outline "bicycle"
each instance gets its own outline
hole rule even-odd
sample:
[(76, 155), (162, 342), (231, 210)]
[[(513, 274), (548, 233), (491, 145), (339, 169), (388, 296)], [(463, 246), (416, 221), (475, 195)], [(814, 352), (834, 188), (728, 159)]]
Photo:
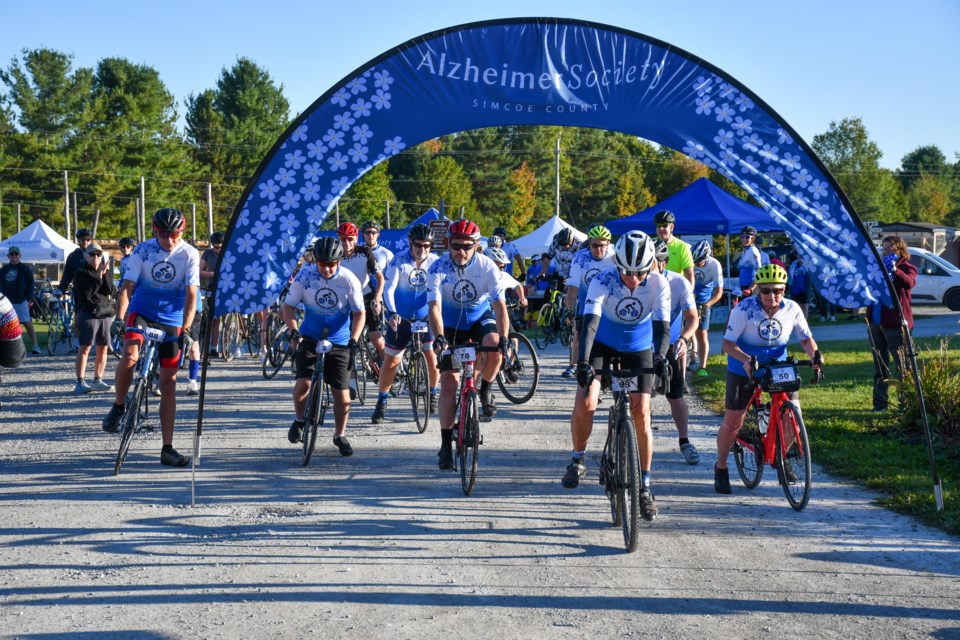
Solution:
[[(747, 421), (739, 431), (733, 446), (734, 459), (741, 479), (746, 488), (752, 489), (759, 485), (766, 464), (775, 468), (786, 498), (792, 508), (800, 512), (808, 503), (812, 481), (812, 465), (808, 435), (799, 409), (789, 398), (789, 394), (799, 390), (802, 381), (796, 367), (822, 365), (814, 360), (799, 360), (791, 358), (758, 366), (756, 358), (751, 357), (751, 366), (756, 384), (747, 412)], [(822, 369), (815, 369), (811, 384), (817, 384), (823, 378)], [(770, 394), (770, 403), (762, 403), (763, 392)]]
[(497, 383), (504, 396), (514, 404), (523, 404), (530, 400), (536, 391), (539, 380), (539, 361), (535, 350), (527, 337), (520, 332), (511, 332), (508, 337), (507, 353), (501, 364), (497, 377)]
[(411, 338), (397, 367), (396, 378), (401, 381), (399, 385), (394, 384), (397, 394), (401, 393), (404, 385), (408, 391), (418, 432), (423, 434), (428, 427), (430, 412), (430, 399), (429, 364), (423, 351), (423, 337), (428, 331), (427, 321), (417, 320), (408, 320), (401, 318), (400, 322), (408, 322), (411, 326)]
[(479, 447), (483, 441), (480, 432), (479, 400), (477, 388), (474, 383), (474, 367), (478, 352), (498, 352), (500, 348), (477, 345), (469, 341), (445, 351), (442, 355), (450, 355), (453, 361), (461, 367), (460, 389), (457, 398), (453, 437), (457, 449), (455, 459), (459, 466), (462, 488), (465, 495), (470, 495), (475, 485), (479, 454)]
[[(630, 393), (638, 390), (638, 375), (657, 374), (654, 368), (619, 369), (619, 359), (611, 361), (611, 367), (597, 371), (604, 382), (608, 379), (614, 402), (609, 411), (608, 430), (599, 465), (599, 480), (610, 503), (613, 526), (621, 526), (626, 550), (633, 553), (636, 549), (638, 541), (639, 496), (642, 490), (638, 445), (635, 424), (630, 408)], [(660, 376), (658, 387), (669, 389), (670, 370)]]
[(54, 302), (52, 303), (47, 342), (47, 350), (50, 356), (68, 354), (74, 347), (72, 302), (67, 296), (61, 293), (53, 293)]
[(315, 349), (317, 360), (314, 364), (304, 412), (304, 429), (301, 439), (303, 445), (302, 450), (302, 465), (307, 467), (315, 448), (319, 427), (323, 425), (325, 416), (331, 403), (331, 397), (329, 387), (324, 382), (323, 371), (325, 355), (331, 351), (334, 345), (326, 339), (326, 331), (324, 337), (317, 341)]
[(538, 313), (536, 324), (535, 339), (538, 348), (544, 349), (559, 339), (560, 343), (565, 347), (569, 345), (571, 333), (570, 328), (566, 321), (567, 317), (572, 314), (565, 309), (565, 293), (561, 279), (553, 278), (551, 287), (546, 290), (545, 297), (547, 301)]
[(122, 319), (115, 317), (111, 324), (110, 331), (110, 338), (109, 349), (110, 351), (116, 359), (120, 359), (122, 355), (125, 329), (125, 325)]
[(164, 341), (167, 336), (163, 330), (149, 327), (145, 328), (129, 327), (127, 331), (144, 335), (144, 344), (141, 349), (139, 360), (136, 366), (132, 392), (128, 396), (129, 400), (119, 423), (121, 437), (113, 475), (118, 475), (128, 453), (131, 442), (141, 428), (148, 428), (146, 421), (148, 417), (150, 392), (155, 377), (159, 371), (159, 355), (158, 344)]
[(290, 339), (290, 333), (285, 325), (281, 324), (274, 332), (268, 346), (267, 355), (262, 364), (262, 375), (264, 379), (270, 379), (275, 376), (288, 360), (292, 363), (294, 359), (295, 350)]

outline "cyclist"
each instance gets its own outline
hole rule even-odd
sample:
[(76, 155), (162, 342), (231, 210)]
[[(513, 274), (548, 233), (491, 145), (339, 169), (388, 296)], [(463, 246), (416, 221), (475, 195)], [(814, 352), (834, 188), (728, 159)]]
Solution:
[(556, 273), (565, 281), (569, 278), (573, 257), (580, 249), (580, 244), (577, 240), (571, 228), (565, 227), (555, 234), (548, 249), (541, 258), (542, 263), (540, 273), (547, 274), (551, 264), (555, 264)]
[[(509, 261), (509, 268), (504, 271), (515, 278), (521, 283), (525, 281), (525, 275), (526, 271), (523, 258), (518, 248), (513, 242), (508, 240), (506, 227), (499, 226), (494, 228), (491, 238), (496, 237), (502, 239), (502, 248)], [(514, 263), (518, 269), (516, 276), (514, 273)]]
[(32, 269), (25, 264), (21, 263), (21, 252), (19, 247), (11, 245), (8, 249), (8, 257), (9, 263), (0, 268), (0, 288), (14, 308), (20, 325), (25, 328), (30, 338), (32, 346), (31, 356), (41, 355), (41, 351), (38, 345), (36, 334), (30, 314), (29, 305), (34, 296), (34, 289), (35, 281)]
[(572, 321), (574, 330), (571, 337), (570, 359), (568, 368), (560, 375), (565, 378), (572, 378), (575, 374), (578, 357), (577, 337), (583, 321), (583, 307), (589, 285), (598, 273), (615, 267), (614, 254), (609, 250), (612, 237), (611, 231), (602, 225), (593, 225), (588, 231), (586, 245), (575, 254), (571, 266), (566, 295), (566, 308), (576, 312)]
[(670, 210), (661, 210), (654, 215), (657, 237), (668, 245), (670, 257), (667, 263), (667, 270), (682, 274), (693, 286), (694, 283), (694, 262), (692, 258), (690, 245), (673, 235), (675, 224), (675, 216)]
[[(365, 315), (361, 284), (355, 275), (343, 266), (344, 248), (338, 238), (326, 236), (317, 239), (313, 247), (315, 266), (306, 265), (299, 271), (281, 308), (283, 320), (290, 332), (292, 341), (299, 339), (295, 357), (296, 381), (293, 391), (295, 418), (288, 431), (288, 440), (292, 443), (300, 442), (304, 426), (304, 412), (312, 374), (311, 368), (317, 359), (316, 344), (325, 334), (334, 347), (324, 358), (324, 381), (332, 391), (335, 427), (333, 441), (342, 457), (353, 455), (353, 449), (345, 435), (350, 409), (349, 383), (353, 357), (363, 328)], [(296, 323), (297, 307), (301, 302), (306, 310), (299, 331)]]
[(678, 433), (680, 450), (686, 462), (692, 466), (700, 462), (700, 454), (688, 438), (689, 409), (685, 397), (684, 381), (688, 341), (692, 339), (698, 327), (698, 316), (692, 287), (683, 275), (665, 269), (670, 254), (667, 244), (658, 238), (654, 243), (656, 264), (657, 271), (666, 278), (670, 288), (670, 341), (671, 345), (667, 356), (672, 372), (669, 390), (666, 395)]
[[(727, 458), (743, 422), (755, 385), (750, 364), (750, 356), (755, 356), (761, 365), (786, 358), (788, 340), (795, 335), (803, 349), (815, 363), (815, 369), (822, 368), (823, 360), (806, 320), (797, 304), (791, 300), (783, 298), (789, 276), (781, 266), (768, 264), (760, 267), (755, 274), (757, 295), (744, 298), (732, 309), (723, 340), (723, 352), (728, 355), (724, 419), (717, 436), (718, 460), (714, 469), (715, 492), (723, 494), (732, 494), (727, 465)], [(798, 393), (790, 393), (791, 400), (800, 409)], [(788, 466), (788, 480), (793, 472)]]
[(690, 369), (698, 369), (696, 375), (701, 376), (709, 376), (706, 367), (709, 354), (709, 340), (708, 335), (713, 307), (723, 298), (723, 270), (719, 261), (712, 257), (712, 248), (709, 241), (701, 240), (692, 250), (694, 265), (694, 298), (698, 308), (699, 321), (696, 333), (697, 358), (690, 363)]
[(375, 220), (367, 220), (362, 224), (361, 229), (364, 239), (364, 243), (373, 253), (378, 265), (380, 272), (383, 273), (389, 263), (394, 258), (394, 253), (384, 246), (379, 244), (379, 240), (381, 232), (380, 226)]
[[(374, 345), (382, 362), (384, 351), (384, 342), (382, 332), (382, 298), (384, 283), (382, 271), (373, 250), (368, 246), (358, 246), (359, 229), (353, 222), (342, 222), (337, 229), (337, 234), (343, 247), (342, 265), (353, 273), (361, 283), (366, 312), (365, 319), (370, 343)], [(351, 396), (356, 392), (351, 391)]]
[[(425, 321), (427, 316), (427, 273), (430, 267), (438, 258), (431, 250), (433, 239), (429, 226), (423, 223), (414, 225), (407, 231), (408, 249), (395, 255), (384, 272), (385, 281), (384, 300), (389, 318), (385, 343), (385, 358), (380, 372), (378, 399), (370, 421), (375, 424), (382, 422), (390, 393), (402, 355), (411, 337), (411, 321)], [(436, 355), (433, 350), (433, 336), (428, 332), (424, 337), (423, 343), (424, 353), (429, 367), (428, 376), (431, 389), (430, 398), (430, 413), (436, 413), (439, 391)]]
[(127, 330), (124, 337), (123, 355), (117, 367), (115, 384), (116, 392), (114, 405), (102, 422), (103, 430), (115, 433), (125, 409), (124, 402), (131, 383), (144, 338), (142, 333), (130, 330), (151, 327), (163, 330), (168, 336), (158, 347), (160, 360), (159, 383), (161, 394), (159, 410), (163, 444), (160, 459), (163, 465), (181, 467), (188, 465), (191, 459), (179, 454), (172, 445), (176, 412), (176, 379), (181, 351), (189, 340), (189, 331), (194, 319), (199, 283), (199, 255), (196, 249), (180, 238), (187, 223), (182, 211), (172, 208), (162, 208), (154, 214), (152, 224), (155, 238), (139, 244), (130, 257), (117, 303), (117, 316), (124, 319)]
[[(200, 286), (205, 296), (209, 298), (209, 294), (212, 288), (220, 253), (225, 239), (225, 233), (217, 231), (210, 234), (209, 239), (210, 246), (204, 251), (200, 258)], [(214, 318), (211, 327), (210, 356), (215, 357), (219, 355), (217, 348), (220, 336), (220, 318)]]
[(769, 264), (769, 257), (766, 253), (761, 251), (756, 245), (757, 231), (755, 227), (747, 225), (740, 231), (740, 238), (743, 245), (743, 250), (738, 265), (741, 274), (741, 278), (744, 282), (752, 280), (757, 270), (765, 264)]
[[(469, 340), (484, 346), (499, 346), (502, 354), (507, 348), (508, 320), (503, 289), (498, 276), (499, 271), (491, 259), (477, 253), (480, 230), (474, 222), (463, 219), (452, 222), (448, 228), (449, 252), (433, 263), (428, 272), (428, 298), (429, 323), (435, 337), (434, 348), (440, 354), (448, 345), (455, 346)], [(438, 454), (440, 470), (453, 470), (452, 435), (459, 382), (459, 372), (447, 354), (440, 362), (441, 391), (439, 405), (439, 416), (441, 428), (441, 448)], [(501, 354), (488, 353), (484, 366), (480, 368), (480, 398), (483, 414), (491, 418), (497, 411), (490, 387), (500, 368)]]
[(510, 299), (516, 298), (519, 307), (522, 315), (526, 315), (526, 309), (528, 305), (523, 285), (509, 273), (506, 270), (510, 263), (509, 258), (503, 249), (498, 247), (488, 248), (484, 255), (492, 260), (499, 270), (499, 277), (504, 290), (505, 296), (511, 294)]
[(122, 281), (125, 268), (125, 263), (127, 259), (131, 254), (137, 242), (131, 237), (122, 237), (119, 241), (119, 247), (121, 254), (119, 262), (120, 281)]
[[(561, 482), (564, 488), (575, 489), (586, 472), (584, 456), (599, 398), (600, 380), (595, 371), (599, 368), (608, 368), (612, 358), (619, 357), (622, 369), (651, 368), (663, 371), (663, 363), (670, 345), (670, 291), (666, 279), (654, 270), (654, 246), (649, 236), (639, 231), (630, 231), (618, 239), (614, 252), (616, 268), (601, 272), (591, 281), (585, 301), (583, 326), (579, 339), (580, 356), (577, 368), (578, 385), (571, 421), (573, 458)], [(641, 516), (649, 522), (657, 515), (657, 509), (650, 485), (653, 448), (651, 424), (650, 401), (655, 381), (653, 375), (639, 375), (637, 392), (631, 393), (631, 408), (636, 428), (643, 488), (639, 496)]]

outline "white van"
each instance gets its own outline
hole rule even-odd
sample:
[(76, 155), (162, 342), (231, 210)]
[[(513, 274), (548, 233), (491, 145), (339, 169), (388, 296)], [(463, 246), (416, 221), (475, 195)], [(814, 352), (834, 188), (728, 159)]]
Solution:
[(944, 305), (952, 311), (960, 311), (960, 269), (943, 258), (923, 249), (914, 247), (908, 247), (911, 256), (910, 262), (917, 267), (918, 273), (915, 285), (911, 293), (911, 304), (916, 305)]

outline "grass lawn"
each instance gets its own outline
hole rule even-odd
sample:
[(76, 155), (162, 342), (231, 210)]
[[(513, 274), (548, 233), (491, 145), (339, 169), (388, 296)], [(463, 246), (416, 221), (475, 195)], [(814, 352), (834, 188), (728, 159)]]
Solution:
[[(944, 493), (944, 511), (937, 513), (933, 492), (928, 452), (920, 432), (916, 427), (911, 433), (897, 422), (897, 409), (882, 413), (872, 412), (873, 365), (867, 341), (819, 341), (826, 363), (826, 379), (817, 388), (809, 385), (810, 369), (800, 368), (806, 382), (800, 392), (804, 418), (810, 439), (813, 460), (830, 473), (850, 479), (881, 492), (879, 503), (896, 511), (912, 515), (929, 525), (939, 527), (953, 534), (960, 534), (960, 442), (947, 443), (935, 434), (936, 462)], [(711, 407), (722, 413), (726, 355), (710, 358), (708, 378), (696, 377), (691, 378), (696, 389)], [(940, 339), (921, 339), (917, 341), (918, 358), (923, 361), (928, 353), (939, 348)], [(960, 395), (960, 372), (955, 372), (952, 384), (946, 386), (955, 396)], [(960, 348), (951, 344), (950, 354), (955, 360), (960, 356)], [(896, 407), (896, 392), (890, 389), (891, 406)], [(790, 354), (806, 357), (795, 345)], [(935, 398), (927, 398), (928, 411)], [(811, 499), (816, 500), (816, 484)]]

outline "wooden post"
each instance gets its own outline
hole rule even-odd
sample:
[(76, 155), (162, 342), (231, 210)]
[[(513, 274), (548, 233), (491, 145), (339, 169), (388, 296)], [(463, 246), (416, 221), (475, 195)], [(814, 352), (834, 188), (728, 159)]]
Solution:
[(199, 243), (197, 242), (196, 229), (196, 207), (195, 203), (191, 203), (191, 209), (192, 231), (191, 236), (193, 243), (195, 246)]
[(18, 234), (21, 230), (21, 203), (18, 202), (16, 205), (16, 226)]
[(390, 223), (390, 204), (389, 200), (385, 200), (386, 208), (386, 229), (390, 229), (391, 228)]
[(68, 239), (72, 236), (71, 229), (70, 214), (69, 193), (68, 172), (63, 170), (64, 188), (65, 198), (64, 205), (65, 227), (66, 235)]
[(97, 239), (97, 233), (100, 214), (99, 207), (95, 211), (93, 226), (93, 237)]
[(213, 210), (212, 187), (212, 183), (207, 183), (207, 192), (206, 196), (207, 200), (207, 226), (208, 236), (214, 232)]
[(339, 227), (340, 223), (339, 201), (339, 199), (335, 204), (335, 221), (336, 227)]
[(140, 194), (141, 210), (144, 215), (142, 219), (145, 219), (145, 209), (146, 211), (145, 202), (145, 181), (143, 175), (140, 178)]
[(78, 215), (77, 194), (75, 190), (72, 194), (73, 203), (73, 221), (75, 232), (79, 230), (80, 228), (78, 220)]
[(140, 219), (140, 210), (139, 199), (135, 197), (134, 201), (135, 205), (135, 236), (138, 244), (143, 241)]

